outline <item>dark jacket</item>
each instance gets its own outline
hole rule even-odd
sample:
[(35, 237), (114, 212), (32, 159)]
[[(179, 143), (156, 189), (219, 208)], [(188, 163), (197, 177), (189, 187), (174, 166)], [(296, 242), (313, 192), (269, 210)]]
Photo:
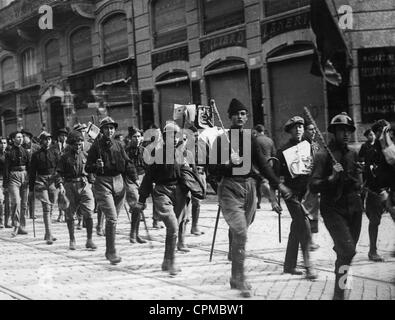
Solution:
[[(67, 151), (61, 156), (57, 166), (57, 171), (60, 178), (56, 186), (59, 187), (59, 182), (64, 183), (76, 178), (87, 177), (90, 175), (86, 171), (86, 166), (87, 160), (85, 152), (81, 151), (77, 153), (71, 148), (67, 148)], [(92, 176), (88, 179), (91, 180)]]
[(134, 146), (130, 146), (125, 149), (125, 150), (128, 156), (132, 161), (136, 169), (138, 175), (141, 175), (145, 173), (146, 163), (145, 165), (144, 158), (144, 147), (140, 146), (136, 147)]
[(144, 203), (149, 196), (152, 192), (153, 183), (160, 185), (175, 185), (179, 183), (181, 176), (181, 168), (183, 165), (176, 162), (174, 156), (170, 164), (166, 164), (166, 147), (164, 144), (163, 146), (153, 150), (152, 154), (153, 158), (156, 155), (161, 155), (164, 163), (154, 163), (148, 166), (146, 169), (145, 175), (141, 184), (139, 191), (139, 202)]
[[(245, 157), (250, 157), (251, 162), (251, 167), (248, 173), (241, 177), (252, 177), (256, 179), (260, 179), (259, 175), (263, 176), (269, 180), (270, 185), (277, 187), (280, 182), (278, 178), (269, 164), (262, 150), (255, 137), (251, 135), (251, 155), (245, 155)], [(243, 167), (243, 163), (239, 165), (231, 164), (222, 164), (221, 153), (223, 147), (222, 143), (222, 139), (227, 139), (223, 136), (219, 136), (216, 140), (213, 147), (217, 149), (217, 155), (216, 164), (209, 164), (209, 173), (218, 177), (234, 177), (233, 169), (239, 167)], [(243, 151), (243, 130), (239, 130), (239, 156), (244, 158)], [(232, 135), (229, 135), (230, 145), (232, 147)], [(230, 159), (231, 149), (229, 146), (229, 155), (228, 159)], [(223, 142), (227, 144), (227, 140)]]
[(327, 181), (332, 172), (333, 168), (333, 163), (327, 151), (324, 150), (318, 153), (315, 158), (314, 167), (310, 187), (311, 191), (315, 193), (321, 193), (321, 203), (325, 202), (327, 203), (336, 204), (336, 202), (343, 203), (347, 203), (346, 199), (349, 194), (358, 194), (361, 192), (362, 180), (362, 171), (358, 163), (358, 153), (346, 146), (339, 145), (332, 141), (328, 146), (335, 158), (343, 167), (344, 171), (340, 174), (340, 178), (336, 181), (332, 182)]
[(29, 172), (29, 189), (32, 191), (34, 188), (36, 177), (38, 175), (56, 175), (56, 170), (57, 164), (60, 158), (60, 154), (53, 148), (46, 149), (42, 148), (32, 154)]
[(380, 142), (376, 139), (375, 143), (365, 150), (364, 157), (365, 163), (364, 172), (364, 176), (366, 180), (366, 184), (369, 189), (375, 192), (379, 192), (380, 189), (385, 188), (391, 188), (391, 190), (395, 190), (395, 168), (387, 163), (384, 156), (382, 152), (382, 148)]
[(8, 151), (3, 151), (5, 152), (0, 151), (0, 177), (3, 178), (4, 174), (5, 160), (6, 152)]
[(9, 180), (9, 174), (11, 170), (15, 167), (22, 167), (22, 166), (26, 167), (27, 172), (29, 169), (31, 156), (29, 153), (24, 147), (20, 146), (18, 147), (14, 145), (12, 145), (9, 150), (6, 154), (5, 159), (4, 171), (3, 182), (3, 186), (7, 188)]
[[(133, 163), (127, 155), (123, 147), (120, 142), (113, 139), (107, 139), (103, 137), (94, 142), (89, 150), (86, 167), (86, 171), (89, 173), (95, 174), (99, 176), (114, 176), (121, 174), (132, 180), (134, 182), (138, 180), (138, 177), (136, 169)], [(97, 167), (96, 162), (100, 157), (104, 163), (104, 168), (103, 172)]]

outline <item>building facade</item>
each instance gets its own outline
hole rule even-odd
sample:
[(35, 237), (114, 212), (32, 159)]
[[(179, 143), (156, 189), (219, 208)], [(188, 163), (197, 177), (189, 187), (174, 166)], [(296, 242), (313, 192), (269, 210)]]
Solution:
[[(109, 113), (121, 123), (121, 131), (133, 124), (147, 129), (151, 123), (163, 126), (173, 116), (173, 104), (207, 104), (214, 98), (225, 127), (229, 124), (227, 110), (231, 98), (237, 98), (250, 109), (249, 127), (262, 122), (279, 145), (287, 139), (282, 128), (289, 117), (303, 113), (303, 107), (308, 106), (318, 125), (324, 132), (331, 117), (342, 111), (348, 111), (356, 120), (358, 128), (354, 141), (363, 140), (362, 133), (379, 115), (394, 121), (394, 79), (391, 75), (394, 41), (395, 3), (391, 0), (376, 1), (372, 0), (327, 0), (326, 5), (332, 20), (332, 29), (327, 29), (328, 33), (337, 32), (344, 43), (333, 46), (340, 50), (331, 53), (331, 61), (342, 78), (340, 85), (333, 85), (314, 70), (317, 58), (316, 37), (311, 28), (310, 0), (173, 0), (33, 1), (15, 0), (0, 10), (0, 45), (7, 50), (0, 53), (1, 86), (0, 101), (3, 131), (8, 132), (10, 128), (36, 126), (31, 130), (36, 133), (43, 121), (51, 131), (61, 124), (69, 125), (77, 121), (86, 122), (106, 105)], [(45, 31), (31, 25), (38, 20), (37, 6), (44, 3), (53, 5), (55, 27), (53, 31)], [(343, 30), (339, 25), (339, 8), (345, 4), (352, 8), (353, 28)], [(377, 71), (374, 66), (381, 63), (384, 71)]]
[[(15, 0), (6, 2), (0, 10), (0, 45), (3, 49), (0, 53), (0, 86), (1, 128), (3, 134), (8, 134), (12, 131), (23, 128), (37, 135), (43, 128), (55, 134), (60, 127), (72, 127), (77, 122), (97, 121), (107, 112), (119, 122), (121, 131), (126, 131), (129, 125), (139, 125), (139, 104), (136, 72), (133, 21), (132, 1), (82, 1), (74, 0), (66, 1), (44, 0)], [(41, 29), (38, 20), (44, 15), (38, 11), (42, 5), (50, 5), (53, 13), (53, 29)]]

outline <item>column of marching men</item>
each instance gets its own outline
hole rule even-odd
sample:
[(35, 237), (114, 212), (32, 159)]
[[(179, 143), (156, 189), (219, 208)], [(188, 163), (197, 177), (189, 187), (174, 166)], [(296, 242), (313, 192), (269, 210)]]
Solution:
[[(290, 139), (276, 151), (274, 142), (266, 135), (264, 125), (258, 125), (252, 133), (245, 129), (249, 114), (247, 107), (234, 98), (227, 109), (232, 130), (224, 132), (216, 138), (212, 148), (215, 159), (201, 161), (198, 130), (194, 126), (189, 127), (192, 137), (187, 137), (175, 122), (168, 122), (162, 131), (154, 125), (150, 129), (149, 139), (145, 140), (141, 130), (130, 126), (127, 137), (115, 133), (119, 125), (109, 116), (101, 120), (99, 137), (90, 142), (84, 124), (77, 124), (70, 130), (66, 128), (59, 130), (56, 142), (48, 132), (42, 131), (35, 144), (33, 135), (23, 130), (12, 133), (8, 139), (1, 137), (0, 164), (3, 191), (0, 195), (0, 228), (10, 228), (12, 237), (26, 234), (26, 218), (36, 219), (35, 199), (41, 201), (45, 231), (44, 239), (49, 246), (56, 240), (51, 227), (54, 205), (59, 202), (58, 222), (65, 220), (69, 234), (69, 250), (76, 250), (80, 245), (76, 243), (75, 230), (85, 227), (87, 236), (85, 247), (92, 250), (98, 249), (93, 240), (94, 218), (97, 217), (96, 234), (106, 238), (105, 257), (113, 264), (120, 263), (122, 259), (116, 248), (116, 229), (120, 211), (127, 210), (130, 215), (130, 243), (147, 243), (139, 233), (147, 198), (151, 195), (153, 204), (153, 227), (166, 229), (165, 248), (162, 269), (174, 276), (181, 271), (175, 260), (176, 251), (189, 252), (185, 239), (187, 223), (192, 220), (190, 233), (198, 236), (203, 234), (198, 225), (202, 197), (199, 190), (205, 190), (206, 178), (217, 194), (220, 208), (229, 229), (229, 247), (228, 258), (231, 262), (230, 288), (239, 290), (243, 298), (252, 296), (252, 285), (248, 283), (244, 268), (249, 225), (253, 222), (263, 194), (268, 199), (274, 211), (281, 215), (282, 209), (275, 192), (276, 188), (281, 195), (292, 219), (284, 262), (284, 274), (303, 275), (310, 281), (318, 278), (309, 252), (319, 249), (312, 236), (318, 232), (319, 212), (333, 240), (336, 253), (334, 299), (345, 299), (347, 291), (343, 283), (356, 252), (356, 246), (360, 235), (363, 210), (368, 217), (370, 248), (368, 258), (376, 262), (385, 260), (377, 252), (378, 227), (383, 213), (387, 211), (395, 218), (395, 168), (384, 148), (384, 141), (391, 145), (393, 133), (387, 120), (378, 120), (365, 134), (368, 140), (357, 153), (350, 145), (350, 139), (355, 127), (353, 120), (345, 112), (335, 116), (326, 130), (333, 136), (328, 145), (316, 141), (317, 129), (313, 120), (296, 115), (289, 119), (283, 128)], [(298, 146), (307, 141), (311, 152), (303, 171), (298, 171), (298, 163), (289, 164), (286, 151)], [(296, 267), (300, 244), (305, 272)], [(237, 174), (237, 169), (242, 169), (248, 156), (252, 165), (247, 170)], [(187, 139), (192, 139), (196, 148), (192, 152), (185, 147)], [(148, 163), (145, 157), (149, 148), (148, 156), (164, 161)], [(249, 154), (243, 154), (245, 141), (250, 142)], [(224, 141), (228, 141), (228, 147), (224, 149)]]

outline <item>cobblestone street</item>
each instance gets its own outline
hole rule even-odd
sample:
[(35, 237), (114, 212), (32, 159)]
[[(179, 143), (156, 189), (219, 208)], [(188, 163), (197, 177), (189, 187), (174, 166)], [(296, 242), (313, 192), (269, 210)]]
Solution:
[[(66, 223), (53, 223), (53, 234), (59, 239), (52, 245), (46, 245), (43, 239), (44, 233), (41, 213), (36, 221), (36, 238), (33, 237), (32, 220), (28, 220), (28, 235), (11, 238), (11, 229), (0, 229), (0, 270), (0, 299), (43, 299), (66, 300), (72, 299), (93, 300), (133, 299), (156, 300), (236, 300), (241, 299), (238, 292), (229, 288), (230, 264), (227, 259), (228, 238), (226, 222), (220, 217), (213, 259), (209, 262), (210, 251), (217, 210), (215, 199), (210, 199), (203, 204), (200, 223), (204, 236), (193, 236), (188, 233), (187, 242), (191, 249), (189, 253), (177, 253), (177, 261), (183, 272), (175, 277), (171, 277), (160, 269), (164, 251), (165, 229), (156, 230), (152, 228), (152, 212), (150, 203), (145, 213), (150, 236), (153, 241), (142, 245), (129, 243), (129, 232), (130, 228), (125, 210), (121, 213), (117, 233), (117, 245), (123, 260), (119, 265), (113, 266), (104, 258), (105, 238), (95, 235), (94, 240), (99, 248), (95, 251), (85, 250), (85, 229), (76, 232), (77, 238), (77, 251), (68, 251), (68, 236)], [(332, 247), (332, 241), (321, 220), (319, 233), (315, 240), (321, 247), (311, 254), (319, 273), (319, 278), (315, 281), (309, 281), (300, 276), (294, 276), (283, 273), (282, 263), (284, 259), (290, 219), (287, 211), (282, 216), (282, 242), (278, 243), (278, 222), (277, 215), (269, 209), (268, 204), (264, 204), (262, 209), (258, 210), (255, 220), (249, 231), (246, 262), (247, 276), (253, 287), (253, 299), (283, 300), (292, 299), (327, 300), (332, 298), (334, 277), (333, 273), (335, 257)], [(394, 225), (389, 215), (384, 214), (380, 228), (378, 244), (379, 252), (387, 261), (375, 264), (367, 259), (368, 245), (367, 220), (364, 215), (361, 236), (352, 269), (353, 279), (350, 299), (355, 300), (395, 299), (394, 275), (395, 271), (395, 258), (391, 258), (391, 253), (394, 248)], [(143, 222), (139, 232), (146, 238)]]

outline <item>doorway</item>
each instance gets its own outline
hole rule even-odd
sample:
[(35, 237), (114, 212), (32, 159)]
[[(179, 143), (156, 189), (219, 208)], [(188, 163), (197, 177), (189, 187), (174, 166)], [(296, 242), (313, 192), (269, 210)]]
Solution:
[(60, 98), (54, 98), (49, 101), (50, 109), (50, 121), (51, 127), (50, 125), (52, 136), (57, 136), (58, 130), (65, 127), (65, 120), (63, 106)]

